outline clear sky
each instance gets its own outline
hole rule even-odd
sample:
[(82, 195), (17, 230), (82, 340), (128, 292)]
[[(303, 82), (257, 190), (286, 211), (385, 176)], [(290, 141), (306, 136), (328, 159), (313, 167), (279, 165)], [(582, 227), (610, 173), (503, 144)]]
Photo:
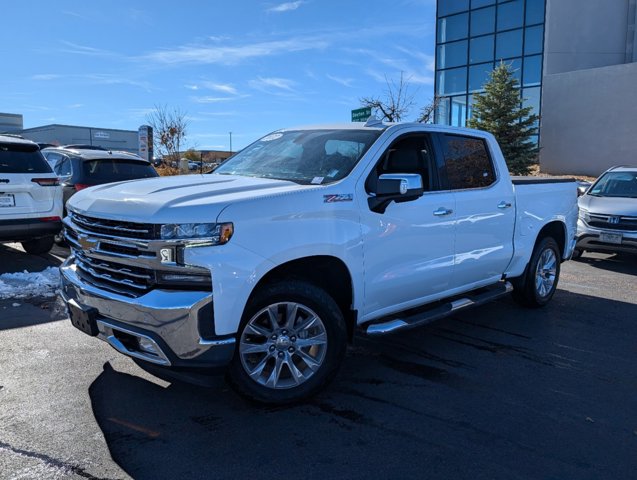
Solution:
[(180, 109), (188, 118), (187, 146), (204, 149), (228, 149), (230, 131), (235, 151), (272, 130), (306, 124), (349, 121), (362, 96), (383, 95), (387, 79), (398, 81), (402, 70), (417, 104), (407, 120), (415, 119), (420, 106), (429, 102), (433, 95), (435, 0), (366, 0), (362, 1), (306, 0), (287, 2), (244, 1), (135, 0), (121, 1), (22, 0), (4, 3), (0, 39), (2, 62), (0, 81), (0, 112), (23, 114), (25, 129), (52, 123), (135, 130), (144, 123), (156, 104)]

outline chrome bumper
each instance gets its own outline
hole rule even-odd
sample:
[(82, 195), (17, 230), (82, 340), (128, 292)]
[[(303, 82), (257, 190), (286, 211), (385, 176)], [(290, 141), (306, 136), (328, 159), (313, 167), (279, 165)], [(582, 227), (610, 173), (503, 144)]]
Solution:
[[(235, 341), (235, 337), (221, 337), (217, 339), (203, 339), (198, 331), (200, 316), (207, 316), (209, 321), (213, 321), (211, 308), (212, 296), (211, 292), (189, 291), (153, 290), (137, 298), (132, 298), (103, 290), (86, 283), (78, 276), (72, 255), (60, 266), (62, 299), (66, 302), (74, 302), (84, 308), (94, 308), (97, 312), (98, 338), (102, 339), (124, 354), (164, 366), (217, 366), (228, 363), (232, 357)], [(138, 340), (143, 338), (153, 344), (156, 355), (129, 348), (117, 336), (128, 335)]]
[[(590, 226), (579, 219), (578, 223), (576, 248), (582, 250), (618, 253), (637, 253), (637, 232), (629, 231), (596, 228)], [(622, 243), (610, 243), (602, 242), (600, 238), (601, 233), (622, 234)]]

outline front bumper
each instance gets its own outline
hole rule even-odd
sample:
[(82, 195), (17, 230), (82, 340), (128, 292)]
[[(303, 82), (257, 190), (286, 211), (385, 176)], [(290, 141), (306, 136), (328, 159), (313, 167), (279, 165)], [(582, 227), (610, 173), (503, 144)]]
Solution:
[[(589, 225), (579, 218), (578, 223), (576, 249), (595, 252), (624, 253), (630, 253), (637, 254), (637, 232), (620, 230), (602, 229), (589, 226)], [(602, 233), (621, 235), (621, 244), (617, 243), (611, 243), (603, 241), (600, 237)]]
[[(212, 369), (225, 367), (231, 361), (235, 347), (235, 336), (213, 337), (203, 338), (199, 330), (203, 322), (212, 322), (212, 296), (210, 292), (195, 291), (153, 290), (140, 297), (132, 298), (100, 289), (86, 282), (78, 275), (72, 255), (60, 266), (62, 298), (67, 304), (71, 303), (84, 310), (93, 310), (97, 326), (97, 337), (106, 342), (122, 353), (139, 360), (165, 367), (177, 368)], [(140, 343), (144, 343), (147, 348), (141, 348)]]

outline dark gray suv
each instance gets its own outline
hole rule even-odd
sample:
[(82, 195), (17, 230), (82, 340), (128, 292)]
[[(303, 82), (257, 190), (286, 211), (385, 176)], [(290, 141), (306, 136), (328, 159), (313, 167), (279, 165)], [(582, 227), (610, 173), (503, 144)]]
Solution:
[(46, 148), (41, 151), (60, 179), (63, 189), (63, 196), (64, 204), (77, 191), (90, 186), (121, 181), (153, 177), (159, 176), (151, 163), (134, 154), (122, 151), (112, 151), (101, 148), (81, 145), (73, 146)]

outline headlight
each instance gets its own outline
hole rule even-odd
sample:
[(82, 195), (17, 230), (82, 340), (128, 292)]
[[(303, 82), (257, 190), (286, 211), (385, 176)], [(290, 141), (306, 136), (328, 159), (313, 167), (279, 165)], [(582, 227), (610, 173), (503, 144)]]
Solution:
[(580, 207), (578, 215), (579, 219), (584, 220), (582, 221), (587, 221), (588, 211), (589, 210)]
[(234, 231), (232, 223), (190, 223), (186, 224), (169, 224), (161, 225), (160, 233), (161, 239), (170, 240), (187, 239), (208, 240), (215, 245), (221, 245), (227, 243), (233, 235)]

